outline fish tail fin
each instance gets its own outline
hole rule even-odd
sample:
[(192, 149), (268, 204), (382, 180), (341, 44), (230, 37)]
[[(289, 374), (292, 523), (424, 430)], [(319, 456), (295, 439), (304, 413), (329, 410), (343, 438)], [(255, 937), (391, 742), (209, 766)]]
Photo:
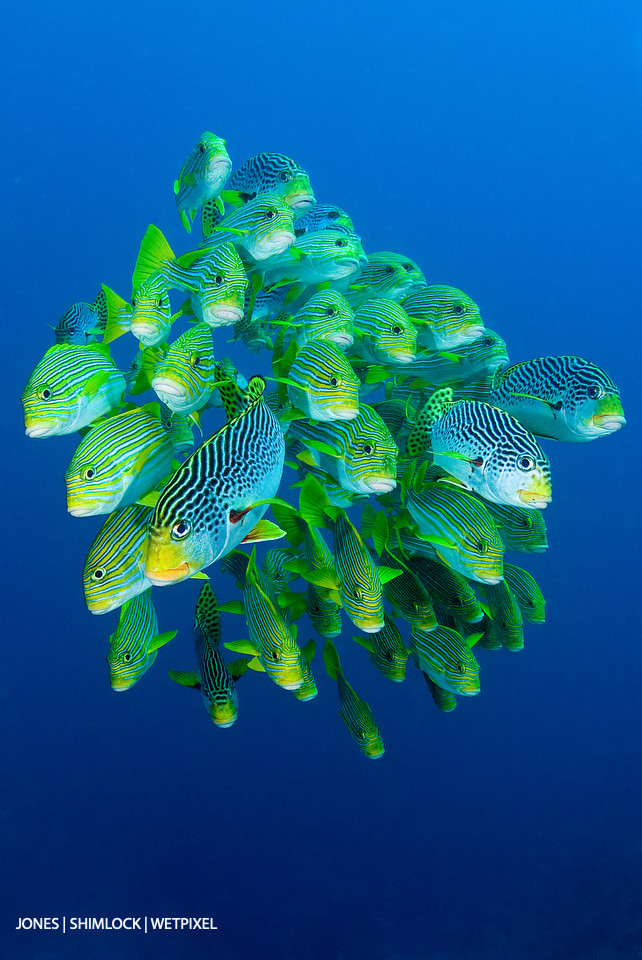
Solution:
[(332, 508), (329, 498), (318, 479), (311, 474), (307, 474), (300, 489), (299, 508), (301, 516), (311, 526), (319, 528), (327, 528), (331, 526), (329, 519)]
[(105, 297), (105, 309), (106, 313), (105, 330), (103, 337), (103, 343), (108, 343), (116, 339), (131, 329), (131, 309), (128, 303), (109, 287), (103, 284), (102, 291)]
[(330, 639), (326, 639), (323, 648), (323, 658), (327, 672), (331, 679), (336, 680), (342, 673), (341, 665), (339, 656), (335, 646)]
[(141, 242), (132, 277), (132, 289), (134, 294), (148, 277), (154, 273), (159, 272), (167, 262), (173, 262), (175, 258), (172, 250), (162, 231), (153, 224), (149, 224)]

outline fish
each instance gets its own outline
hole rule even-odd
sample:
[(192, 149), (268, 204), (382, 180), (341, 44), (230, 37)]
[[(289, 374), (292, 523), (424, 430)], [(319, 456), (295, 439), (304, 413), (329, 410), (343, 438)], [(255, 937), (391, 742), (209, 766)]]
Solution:
[(25, 432), (28, 437), (38, 438), (71, 434), (84, 428), (97, 419), (119, 408), (122, 404), (126, 387), (126, 379), (111, 358), (109, 348), (101, 344), (80, 345), (63, 343), (50, 347), (31, 373), (21, 397), (24, 410)]
[(285, 253), (295, 243), (294, 226), (294, 211), (281, 197), (274, 193), (266, 193), (258, 196), (220, 218), (217, 208), (205, 203), (202, 212), (203, 245), (205, 249), (224, 241), (233, 242), (252, 263), (258, 263)]
[(545, 552), (548, 548), (545, 520), (541, 512), (531, 510), (525, 507), (517, 507), (499, 504), (486, 500), (486, 506), (494, 520), (501, 538), (507, 550), (537, 553)]
[(334, 204), (326, 203), (318, 203), (298, 215), (295, 224), (295, 236), (301, 236), (306, 233), (310, 233), (325, 229), (342, 230), (348, 233), (354, 233), (354, 223), (344, 209)]
[(367, 301), (356, 309), (354, 321), (355, 331), (355, 340), (349, 351), (351, 355), (357, 356), (368, 363), (377, 364), (386, 363), (398, 365), (411, 365), (415, 359), (417, 336), (416, 328), (402, 307), (392, 300), (380, 298)]
[(356, 286), (349, 291), (349, 301), (355, 307), (373, 298), (384, 298), (398, 303), (415, 289), (425, 284), (424, 275), (414, 262), (408, 258), (392, 252), (383, 251), (368, 254), (368, 263), (364, 268)]
[(506, 580), (494, 585), (488, 584), (484, 590), (484, 598), (489, 609), (488, 616), (485, 620), (486, 626), (486, 639), (500, 643), (504, 647), (512, 651), (523, 650), (524, 643), (522, 614), (513, 593)]
[(532, 623), (543, 623), (545, 619), (545, 599), (540, 588), (532, 575), (527, 571), (513, 564), (505, 563), (504, 568), (504, 575), (506, 582), (516, 601), (524, 621)]
[(608, 435), (622, 428), (626, 422), (618, 388), (611, 378), (595, 364), (581, 357), (573, 356), (548, 356), (522, 362), (506, 368), (495, 375), (488, 398), (488, 402), (508, 412), (535, 435), (567, 442), (585, 442)]
[(241, 322), (244, 315), (246, 294), (249, 284), (243, 264), (233, 243), (222, 241), (216, 245), (208, 248), (206, 254), (184, 271), (173, 274), (175, 284), (181, 284), (180, 288), (189, 293), (189, 298), (182, 308), (182, 312), (187, 313), (187, 304), (197, 321), (207, 323), (213, 330)]
[(455, 694), (450, 691), (444, 689), (434, 682), (428, 674), (422, 670), (421, 672), (432, 696), (433, 701), (440, 711), (446, 713), (452, 712), (457, 707), (457, 699)]
[(504, 411), (487, 403), (476, 401), (449, 402), (452, 393), (448, 387), (435, 392), (417, 416), (417, 423), (407, 442), (407, 451), (411, 456), (421, 449), (427, 433), (434, 464), (444, 469), (464, 486), (487, 500), (502, 504), (543, 510), (551, 500), (551, 473), (548, 459), (533, 436), (516, 420)]
[(354, 341), (353, 321), (354, 313), (344, 297), (336, 291), (326, 290), (315, 294), (307, 300), (293, 316), (279, 315), (271, 322), (286, 324), (286, 334), (290, 335), (300, 346), (310, 340), (326, 340), (331, 342), (341, 350), (348, 348)]
[(422, 288), (414, 290), (401, 300), (401, 305), (411, 319), (415, 322), (418, 332), (417, 344), (420, 349), (429, 349), (435, 351), (451, 351), (475, 341), (484, 335), (485, 330), (478, 305), (465, 293), (457, 288), (445, 285), (429, 285)]
[(283, 434), (276, 418), (263, 399), (265, 381), (260, 377), (252, 377), (245, 392), (230, 382), (231, 395), (223, 400), (227, 405), (228, 421), (220, 430), (198, 447), (175, 472), (159, 496), (150, 522), (145, 569), (145, 574), (152, 583), (159, 586), (173, 584), (192, 576), (232, 550), (253, 532), (267, 509), (266, 499), (274, 497), (281, 479), (285, 450)]
[(482, 500), (465, 491), (456, 489), (446, 484), (426, 484), (422, 490), (409, 492), (406, 498), (406, 506), (419, 531), (418, 536), (412, 536), (401, 525), (400, 521), (396, 522), (401, 548), (410, 555), (416, 554), (440, 561), (454, 571), (469, 579), (484, 583), (497, 583), (502, 579), (504, 546), (493, 521)]
[(358, 378), (342, 352), (330, 342), (323, 340), (310, 340), (299, 349), (294, 360), (287, 371), (287, 394), (291, 403), (311, 419), (319, 421), (332, 421), (349, 420), (357, 417), (359, 410)]
[(84, 595), (87, 607), (94, 614), (103, 614), (119, 607), (126, 602), (151, 587), (151, 582), (144, 576), (144, 562), (148, 522), (152, 512), (151, 508), (137, 504), (110, 513), (92, 544), (86, 559), (83, 572)]
[(304, 284), (312, 286), (330, 282), (333, 289), (344, 292), (352, 281), (359, 275), (367, 259), (359, 237), (355, 234), (348, 234), (343, 231), (324, 230), (314, 233), (307, 233), (296, 239), (295, 244), (283, 253), (260, 262), (264, 276), (263, 285), (269, 286), (279, 282), (286, 282)]
[(400, 575), (382, 585), (384, 594), (391, 606), (395, 616), (401, 616), (412, 628), (428, 632), (436, 628), (437, 624), (432, 598), (425, 586), (412, 570), (387, 551), (382, 554), (382, 559), (387, 567), (400, 571)]
[(107, 320), (107, 304), (105, 292), (102, 288), (93, 302), (79, 301), (72, 304), (63, 314), (54, 328), (55, 343), (68, 343), (84, 345), (98, 340), (104, 332)]
[(135, 408), (121, 412), (92, 427), (76, 449), (65, 475), (67, 490), (67, 510), (74, 516), (80, 517), (107, 514), (120, 507), (126, 507), (136, 502), (171, 472), (175, 451), (171, 436), (161, 427), (158, 405), (150, 404), (143, 408)]
[(394, 620), (388, 613), (384, 613), (384, 626), (381, 631), (363, 636), (356, 636), (352, 638), (369, 651), (369, 659), (384, 676), (393, 682), (402, 682), (405, 678), (409, 652), (405, 646)]
[[(221, 192), (231, 173), (232, 163), (226, 148), (226, 141), (209, 131), (205, 131), (198, 139), (184, 164), (174, 185), (174, 192), (178, 211), (181, 221), (187, 232), (191, 233), (191, 226), (199, 209), (205, 202), (218, 199)], [(219, 201), (221, 209), (223, 204)]]
[[(433, 388), (437, 385), (448, 383), (454, 388), (465, 386), (463, 399), (487, 401), (491, 377), (509, 362), (505, 341), (494, 331), (486, 329), (483, 335), (472, 342), (457, 347), (456, 351), (418, 352), (414, 361), (404, 372), (409, 376), (422, 379)], [(470, 385), (476, 380), (474, 389)]]
[[(423, 584), (432, 596), (435, 610), (470, 624), (479, 623), (483, 617), (483, 611), (474, 590), (465, 578), (444, 564), (416, 554), (407, 559), (408, 566)], [(504, 562), (503, 569), (505, 574), (507, 564)]]
[(312, 526), (330, 528), (333, 537), (335, 578), (328, 576), (326, 583), (338, 594), (345, 613), (356, 627), (366, 633), (376, 633), (384, 627), (383, 592), (380, 574), (369, 552), (356, 529), (342, 508), (331, 505), (319, 482), (309, 474), (300, 490), (300, 507), (303, 518)]
[(429, 632), (413, 629), (410, 638), (410, 652), (418, 668), (427, 673), (431, 680), (443, 689), (457, 695), (474, 696), (480, 692), (479, 671), (479, 664), (472, 652), (470, 644), (454, 629), (441, 626)]
[(380, 730), (375, 720), (369, 705), (359, 697), (344, 676), (336, 648), (329, 638), (324, 642), (323, 657), (328, 674), (337, 684), (339, 699), (339, 712), (353, 739), (363, 754), (370, 759), (377, 759), (384, 755), (385, 750)]
[(178, 413), (188, 414), (203, 407), (207, 402), (215, 386), (214, 371), (215, 359), (211, 327), (206, 323), (202, 322), (193, 326), (174, 340), (156, 366), (154, 370), (151, 386), (158, 398), (172, 410)]
[(130, 689), (153, 664), (159, 648), (172, 640), (178, 631), (171, 631), (159, 634), (156, 614), (151, 598), (151, 588), (123, 603), (116, 631), (109, 637), (109, 650), (106, 658), (109, 666), (111, 687), (114, 691), (121, 692)]
[(373, 408), (360, 403), (357, 416), (353, 419), (311, 425), (303, 421), (294, 422), (289, 433), (309, 446), (308, 465), (314, 463), (336, 480), (344, 490), (362, 495), (389, 493), (396, 488), (397, 463), (398, 449), (388, 429)]
[(260, 194), (269, 193), (277, 193), (297, 214), (306, 212), (316, 201), (307, 172), (297, 162), (282, 154), (267, 151), (250, 158), (232, 173), (223, 197), (227, 202), (246, 203)]
[(197, 600), (193, 631), (197, 671), (168, 671), (171, 679), (180, 684), (200, 691), (207, 714), (215, 725), (222, 729), (232, 726), (237, 719), (238, 709), (238, 696), (235, 681), (243, 671), (243, 667), (238, 667), (238, 661), (233, 665), (228, 665), (221, 651), (221, 629), (217, 598), (209, 583), (204, 583)]

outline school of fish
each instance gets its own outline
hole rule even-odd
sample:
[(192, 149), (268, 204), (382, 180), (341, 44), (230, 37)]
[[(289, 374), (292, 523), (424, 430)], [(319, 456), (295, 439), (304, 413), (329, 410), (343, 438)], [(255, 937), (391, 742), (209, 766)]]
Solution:
[[(318, 695), (314, 672), (320, 660), (336, 685), (340, 716), (363, 755), (382, 757), (385, 744), (372, 710), (345, 675), (341, 657), (353, 639), (366, 650), (373, 667), (394, 684), (406, 680), (409, 661), (420, 672), (439, 711), (451, 712), (461, 697), (480, 693), (480, 663), (491, 649), (522, 650), (525, 624), (543, 623), (545, 600), (531, 572), (505, 559), (505, 553), (541, 553), (548, 548), (543, 512), (552, 499), (551, 466), (540, 439), (579, 443), (607, 436), (625, 425), (619, 389), (601, 367), (579, 356), (544, 356), (510, 365), (505, 342), (484, 324), (476, 301), (456, 287), (429, 283), (417, 263), (399, 252), (365, 252), (348, 212), (333, 203), (317, 202), (308, 174), (296, 161), (277, 153), (261, 153), (235, 168), (223, 139), (207, 131), (196, 142), (173, 185), (177, 212), (191, 240), (200, 215), (202, 239), (177, 256), (158, 226), (148, 225), (133, 266), (129, 298), (102, 284), (93, 301), (72, 303), (54, 327), (55, 341), (35, 367), (22, 394), (27, 437), (79, 434), (79, 442), (66, 473), (67, 507), (72, 516), (106, 516), (86, 558), (82, 581), (88, 610), (97, 615), (119, 610), (106, 658), (114, 691), (131, 689), (178, 631), (159, 632), (152, 591), (191, 578), (203, 579), (193, 624), (195, 668), (168, 671), (173, 682), (199, 691), (212, 723), (225, 729), (237, 720), (239, 682), (247, 670), (261, 674), (302, 702)], [(219, 560), (233, 599), (218, 600), (204, 571)], [(223, 353), (230, 337), (246, 345), (249, 379)], [(247, 637), (224, 640), (220, 612), (242, 616)], [(111, 344), (125, 335), (133, 345), (131, 364), (119, 370)], [(260, 352), (269, 357), (272, 368), (253, 373)], [(282, 488), (296, 490), (296, 503), (283, 497)]]

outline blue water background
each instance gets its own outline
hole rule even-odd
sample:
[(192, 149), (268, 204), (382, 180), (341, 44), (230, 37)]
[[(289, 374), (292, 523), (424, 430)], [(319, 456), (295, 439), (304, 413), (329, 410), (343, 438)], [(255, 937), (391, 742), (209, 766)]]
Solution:
[[(639, 501), (642, 11), (637, 3), (558, 0), (364, 3), (177, 4), (117, 1), (90, 5), (25, 2), (5, 13), (1, 78), (3, 95), (2, 226), (5, 452), (3, 494), (4, 637), (0, 688), (3, 713), (1, 955), (20, 960), (59, 958), (329, 958), (342, 960), (622, 960), (642, 956)], [(546, 625), (527, 628), (524, 652), (481, 652), (482, 693), (446, 716), (437, 712), (417, 671), (399, 686), (380, 677), (345, 628), (345, 670), (374, 709), (386, 742), (386, 757), (374, 764), (360, 756), (337, 715), (336, 690), (317, 664), (318, 699), (302, 705), (254, 673), (241, 680), (239, 722), (226, 732), (212, 728), (198, 696), (169, 682), (166, 668), (192, 669), (191, 625), (197, 582), (155, 592), (161, 629), (180, 632), (142, 681), (126, 695), (111, 692), (104, 656), (117, 616), (93, 617), (84, 609), (80, 571), (100, 521), (71, 518), (65, 511), (64, 473), (77, 439), (26, 440), (18, 397), (32, 368), (53, 339), (50, 329), (71, 301), (94, 298), (102, 281), (126, 294), (138, 243), (149, 221), (159, 225), (179, 251), (190, 248), (175, 211), (171, 184), (196, 138), (206, 128), (225, 136), (235, 165), (263, 149), (285, 152), (307, 167), (318, 199), (338, 202), (351, 213), (367, 250), (396, 250), (416, 259), (430, 282), (457, 285), (478, 300), (486, 323), (507, 339), (511, 361), (555, 353), (578, 353), (602, 365), (620, 384), (629, 423), (621, 434), (586, 445), (545, 444), (553, 466), (554, 501), (546, 512), (550, 550), (526, 561), (548, 598)], [(203, 916), (215, 918), (216, 934), (14, 933), (19, 917)], [(234, 597), (232, 580), (214, 575), (215, 588)], [(225, 617), (227, 636), (243, 634), (240, 619)], [(246, 374), (266, 362), (248, 357)]]

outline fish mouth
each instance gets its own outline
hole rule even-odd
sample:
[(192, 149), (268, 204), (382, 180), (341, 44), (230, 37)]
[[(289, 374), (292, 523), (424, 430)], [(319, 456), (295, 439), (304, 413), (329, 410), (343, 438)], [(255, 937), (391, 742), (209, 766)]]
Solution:
[[(477, 570), (476, 573), (478, 580), (481, 582), (493, 585), (498, 584), (503, 580), (503, 575), (493, 575), (483, 570)], [(477, 621), (470, 621), (473, 622), (479, 622)]]
[(316, 204), (316, 199), (314, 195), (310, 193), (308, 194), (299, 194), (289, 197), (284, 197), (285, 200), (293, 210), (301, 211), (306, 210)]
[(485, 332), (485, 328), (483, 324), (476, 324), (465, 327), (464, 331), (466, 336), (469, 340), (471, 342), (483, 336)]
[(163, 377), (155, 377), (152, 381), (152, 388), (164, 403), (167, 398), (173, 401), (178, 400), (187, 401), (186, 391), (182, 386), (172, 379)]
[(328, 408), (333, 417), (340, 420), (350, 420), (356, 418), (358, 415), (358, 407), (355, 406), (339, 405)]
[(237, 307), (227, 306), (224, 307), (216, 306), (203, 311), (203, 318), (205, 322), (211, 322), (209, 318), (218, 322), (223, 321), (227, 323), (235, 323), (241, 320), (243, 316), (243, 310)]
[(26, 436), (33, 438), (39, 438), (53, 435), (57, 425), (57, 422), (48, 421), (44, 422), (36, 422), (27, 424), (25, 430)]
[(131, 333), (146, 346), (153, 346), (162, 341), (164, 334), (158, 327), (151, 324), (143, 323), (136, 323), (131, 325)]
[(388, 493), (396, 488), (397, 484), (396, 480), (386, 478), (378, 477), (366, 481), (368, 488), (374, 492), (381, 493)]
[(379, 624), (359, 625), (358, 629), (368, 634), (373, 633), (377, 633), (381, 631), (384, 627), (384, 620), (382, 619)]
[(78, 504), (67, 507), (69, 513), (73, 516), (77, 517), (92, 516), (97, 512), (96, 506), (87, 506), (82, 504)]
[(396, 362), (402, 364), (407, 364), (412, 363), (416, 360), (416, 355), (411, 352), (403, 350), (396, 350), (394, 351), (390, 351), (390, 357)]
[(144, 573), (146, 578), (155, 586), (161, 586), (170, 585), (182, 581), (190, 576), (190, 568), (188, 562), (182, 562), (179, 566), (165, 570), (149, 570), (146, 566)]
[(536, 509), (543, 510), (551, 501), (552, 497), (549, 495), (545, 495), (540, 492), (535, 492), (523, 489), (517, 491), (519, 499), (525, 506)]
[(344, 333), (332, 333), (326, 338), (340, 347), (348, 347), (352, 345), (354, 341), (354, 337), (350, 334)]
[(605, 413), (607, 414), (596, 415), (591, 418), (593, 425), (599, 429), (608, 432), (613, 432), (623, 427), (626, 423), (625, 417), (621, 415)]
[(216, 726), (223, 729), (230, 727), (234, 724), (237, 718), (236, 714), (230, 719), (220, 720), (214, 719), (213, 721)]
[(111, 687), (113, 691), (118, 692), (123, 692), (129, 689), (133, 686), (135, 681), (129, 680), (122, 680), (114, 677), (111, 681)]
[(293, 681), (295, 682), (283, 683), (278, 684), (281, 688), (286, 690), (293, 691), (298, 690), (303, 684), (303, 680)]

